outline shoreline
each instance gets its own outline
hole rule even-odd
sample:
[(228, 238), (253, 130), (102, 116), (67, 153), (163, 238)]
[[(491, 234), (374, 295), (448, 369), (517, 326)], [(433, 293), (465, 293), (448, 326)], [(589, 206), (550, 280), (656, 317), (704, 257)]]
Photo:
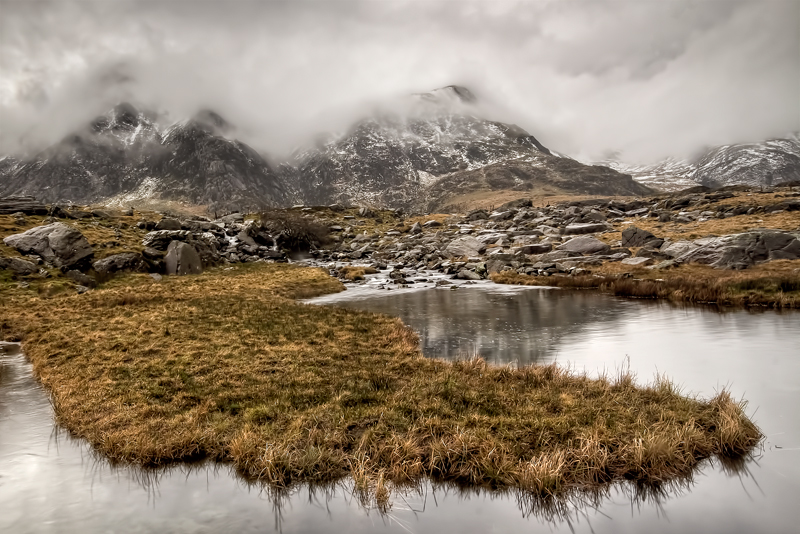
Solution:
[(685, 398), (668, 380), (637, 386), (630, 375), (593, 379), (550, 365), (513, 369), (489, 366), (480, 359), (452, 363), (427, 359), (420, 352), (416, 335), (396, 318), (298, 302), (292, 299), (339, 290), (342, 285), (319, 269), (273, 264), (254, 264), (225, 271), (220, 269), (196, 276), (172, 277), (156, 282), (143, 275), (120, 278), (90, 294), (30, 299), (18, 296), (2, 306), (6, 318), (0, 328), (4, 338), (19, 335), (38, 378), (52, 395), (57, 421), (110, 459), (152, 466), (205, 458), (229, 462), (244, 476), (278, 487), (352, 477), (368, 501), (387, 504), (393, 491), (426, 478), (491, 488), (514, 488), (545, 495), (583, 487), (601, 487), (622, 479), (659, 482), (690, 474), (707, 457), (744, 457), (753, 451), (763, 436), (745, 414), (745, 403), (731, 399), (725, 390), (712, 399)]

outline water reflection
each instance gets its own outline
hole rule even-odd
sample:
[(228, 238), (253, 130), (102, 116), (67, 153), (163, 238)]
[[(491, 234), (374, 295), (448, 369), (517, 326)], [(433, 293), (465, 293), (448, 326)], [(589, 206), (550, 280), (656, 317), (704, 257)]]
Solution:
[(656, 370), (667, 373), (688, 391), (710, 396), (724, 384), (751, 402), (749, 411), (767, 436), (762, 456), (755, 461), (734, 463), (707, 462), (691, 477), (655, 487), (624, 483), (592, 491), (573, 492), (559, 499), (545, 499), (519, 492), (498, 492), (431, 483), (400, 491), (387, 515), (361, 505), (348, 480), (329, 485), (278, 491), (241, 480), (226, 464), (181, 464), (163, 470), (143, 470), (124, 465), (112, 465), (53, 424), (48, 396), (32, 378), (30, 364), (9, 345), (0, 362), (0, 532), (264, 532), (468, 532), (572, 531), (581, 532), (731, 532), (754, 531), (791, 532), (800, 519), (795, 501), (800, 492), (800, 378), (800, 314), (735, 312), (720, 314), (711, 309), (615, 299), (598, 294), (534, 289), (470, 287), (412, 292), (359, 299), (354, 307), (397, 314), (421, 333), (425, 352), (443, 357), (460, 356), (475, 349), (493, 363), (557, 360), (594, 373), (617, 366), (626, 359), (644, 381)]

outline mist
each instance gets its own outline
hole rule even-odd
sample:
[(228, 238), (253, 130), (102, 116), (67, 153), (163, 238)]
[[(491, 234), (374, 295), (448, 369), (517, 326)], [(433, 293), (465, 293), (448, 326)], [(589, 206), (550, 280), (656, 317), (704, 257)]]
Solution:
[(706, 147), (778, 137), (800, 129), (800, 3), (793, 1), (540, 1), (518, 2), (412, 1), (316, 2), (180, 1), (48, 2), (0, 0), (0, 154), (29, 154), (49, 146), (123, 100), (162, 114), (162, 121), (185, 119), (204, 107), (213, 109), (237, 127), (233, 135), (278, 160), (326, 131), (339, 131), (375, 110), (410, 94), (453, 84), (465, 85), (478, 97), (479, 111), (486, 118), (519, 124), (552, 150), (591, 162), (615, 151), (625, 161), (647, 163), (669, 157), (690, 158)]

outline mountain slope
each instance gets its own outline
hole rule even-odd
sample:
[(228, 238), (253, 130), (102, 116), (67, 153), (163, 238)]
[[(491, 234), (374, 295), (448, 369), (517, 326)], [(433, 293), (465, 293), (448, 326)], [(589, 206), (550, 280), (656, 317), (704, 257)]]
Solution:
[(700, 185), (715, 188), (731, 185), (746, 185), (756, 187), (768, 187), (782, 183), (800, 180), (800, 135), (794, 134), (785, 138), (773, 139), (757, 143), (727, 145), (710, 149), (700, 157), (693, 161), (678, 160), (671, 158), (653, 165), (629, 165), (612, 159), (600, 162), (622, 172), (630, 174), (635, 180), (654, 188), (671, 191)]
[(96, 119), (88, 126), (27, 161), (19, 162), (5, 171), (5, 177), (0, 184), (0, 196), (29, 194), (47, 202), (70, 201), (80, 203), (112, 202), (129, 203), (144, 199), (162, 199), (208, 205), (225, 209), (255, 208), (285, 203), (285, 194), (280, 180), (264, 158), (245, 144), (223, 137), (228, 125), (221, 117), (207, 110), (191, 120), (175, 124), (162, 131), (153, 118), (128, 104), (120, 104), (107, 114)]
[[(476, 99), (468, 89), (457, 86), (450, 86), (428, 93), (417, 94), (399, 110), (384, 111), (358, 122), (347, 132), (320, 146), (299, 155), (294, 183), (299, 195), (309, 204), (332, 202), (422, 209), (429, 204), (430, 191), (434, 191), (439, 204), (450, 194), (460, 194), (459, 184), (466, 184), (466, 188), (513, 189), (526, 190), (537, 185), (547, 185), (556, 188), (566, 185), (567, 192), (577, 189), (569, 183), (570, 175), (578, 179), (591, 167), (554, 155), (533, 136), (518, 126), (484, 119), (477, 115)], [(606, 189), (596, 182), (597, 194), (643, 194), (649, 190), (613, 170), (607, 169), (601, 173), (611, 186)], [(509, 172), (528, 177), (518, 182), (501, 179), (501, 175)], [(498, 179), (484, 179), (473, 171), (485, 168)]]

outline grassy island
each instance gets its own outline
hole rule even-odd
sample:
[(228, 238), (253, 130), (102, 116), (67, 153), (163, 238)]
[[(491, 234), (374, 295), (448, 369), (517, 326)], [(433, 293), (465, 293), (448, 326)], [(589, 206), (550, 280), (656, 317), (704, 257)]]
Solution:
[(21, 340), (38, 378), (49, 389), (58, 422), (112, 459), (152, 466), (204, 457), (232, 463), (244, 476), (279, 486), (333, 480), (350, 475), (364, 498), (386, 504), (393, 489), (428, 478), (493, 488), (516, 488), (547, 495), (624, 479), (655, 483), (688, 474), (702, 460), (711, 456), (740, 457), (750, 452), (762, 439), (758, 428), (744, 415), (744, 405), (723, 392), (708, 400), (684, 396), (664, 378), (644, 387), (625, 374), (594, 379), (552, 365), (521, 368), (491, 367), (480, 359), (453, 363), (426, 359), (420, 352), (415, 334), (397, 319), (370, 313), (303, 304), (293, 299), (341, 290), (341, 284), (321, 270), (277, 264), (252, 264), (212, 270), (198, 276), (166, 277), (158, 283), (146, 275), (123, 276), (83, 295), (61, 293), (51, 297), (7, 289), (0, 300), (0, 335), (7, 340)]

